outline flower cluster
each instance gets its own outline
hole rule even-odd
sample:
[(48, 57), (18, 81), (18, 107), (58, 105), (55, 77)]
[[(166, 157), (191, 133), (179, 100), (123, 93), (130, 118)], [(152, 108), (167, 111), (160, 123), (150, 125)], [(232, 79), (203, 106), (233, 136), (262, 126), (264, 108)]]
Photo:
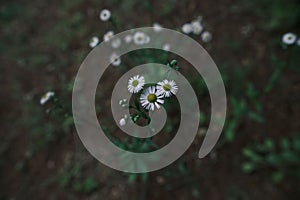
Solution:
[[(178, 86), (174, 80), (164, 80), (155, 84), (151, 84), (150, 86), (145, 87), (145, 79), (144, 77), (139, 75), (135, 75), (128, 80), (128, 83), (127, 88), (129, 92), (134, 94), (138, 94), (139, 96), (137, 100), (144, 109), (153, 111), (160, 108), (163, 103), (164, 105), (165, 99), (177, 94), (178, 90)], [(134, 107), (129, 105), (126, 99), (123, 99), (119, 101), (119, 105), (124, 108), (129, 107), (133, 108)], [(120, 126), (124, 126), (127, 122), (128, 116), (120, 119), (119, 124)]]
[(290, 33), (285, 33), (282, 37), (282, 43), (285, 45), (291, 45), (295, 44), (299, 46), (300, 46), (300, 39), (296, 34), (292, 33), (288, 32)]
[(202, 17), (198, 17), (197, 19), (192, 21), (193, 22), (186, 23), (183, 25), (182, 25), (181, 29), (183, 33), (188, 34), (200, 35), (201, 33), (201, 37), (202, 41), (206, 43), (207, 42), (211, 41), (212, 37), (211, 33), (207, 31), (204, 31), (204, 28), (202, 24)]

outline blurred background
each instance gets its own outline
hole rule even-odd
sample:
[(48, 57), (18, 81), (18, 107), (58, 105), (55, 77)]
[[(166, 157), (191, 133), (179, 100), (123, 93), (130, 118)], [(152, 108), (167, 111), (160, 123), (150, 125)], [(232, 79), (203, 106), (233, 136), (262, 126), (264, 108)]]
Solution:
[[(51, 1), (39, 0), (1, 0), (0, 15), (1, 27), (0, 58), (1, 62), (0, 85), (0, 131), (0, 200), (25, 199), (144, 199), (219, 199), (237, 200), (260, 199), (300, 199), (300, 171), (300, 41), (300, 3), (296, 0), (184, 0), (144, 1), (132, 0), (121, 1), (113, 0), (55, 0)], [(73, 122), (71, 110), (71, 96), (74, 79), (81, 63), (91, 50), (91, 38), (95, 36), (102, 42), (104, 35), (109, 31), (116, 33), (137, 27), (150, 26), (157, 23), (164, 27), (180, 31), (183, 25), (200, 18), (204, 30), (212, 37), (205, 37), (200, 34), (189, 34), (192, 38), (198, 41), (208, 52), (219, 68), (225, 84), (228, 100), (228, 110), (226, 122), (221, 138), (212, 152), (203, 159), (197, 159), (197, 154), (209, 123), (210, 113), (209, 94), (201, 78), (191, 76), (191, 72), (182, 59), (178, 59), (181, 72), (190, 77), (190, 81), (197, 91), (200, 107), (203, 111), (197, 136), (193, 144), (183, 156), (171, 165), (161, 170), (144, 174), (132, 174), (116, 171), (105, 166), (93, 158), (85, 149), (78, 137)], [(128, 64), (139, 64), (151, 61), (165, 62), (176, 57), (158, 52), (135, 52), (123, 59)], [(111, 111), (105, 111), (111, 89), (104, 86), (97, 91), (98, 99), (104, 99), (105, 104), (96, 104), (97, 111), (109, 115)], [(113, 21), (101, 21), (98, 14), (104, 9), (110, 10)], [(117, 78), (128, 70), (123, 61), (113, 76)], [(122, 133), (115, 126), (107, 125), (107, 132), (117, 135)], [(174, 132), (179, 122), (175, 120), (175, 125), (166, 126), (164, 130), (166, 134)], [(113, 72), (107, 69), (105, 80), (110, 78)], [(286, 33), (292, 33), (292, 38), (284, 38)], [(48, 92), (54, 92), (53, 96), (49, 95), (49, 99), (44, 95)]]

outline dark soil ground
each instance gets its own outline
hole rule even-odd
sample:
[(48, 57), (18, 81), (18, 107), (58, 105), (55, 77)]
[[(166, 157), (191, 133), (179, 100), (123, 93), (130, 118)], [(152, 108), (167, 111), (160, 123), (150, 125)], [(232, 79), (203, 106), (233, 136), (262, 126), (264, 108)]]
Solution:
[[(201, 160), (197, 159), (196, 154), (203, 138), (198, 136), (188, 151), (177, 161), (167, 168), (150, 173), (147, 181), (143, 183), (140, 178), (130, 185), (127, 175), (109, 168), (96, 161), (84, 148), (77, 135), (73, 126), (68, 130), (62, 130), (56, 139), (36, 151), (31, 151), (40, 138), (32, 136), (33, 132), (47, 132), (45, 123), (59, 126), (58, 120), (46, 114), (45, 109), (39, 103), (40, 96), (49, 88), (53, 89), (69, 103), (71, 102), (71, 91), (65, 92), (63, 87), (72, 82), (82, 60), (89, 53), (88, 41), (92, 33), (102, 34), (109, 29), (98, 20), (98, 11), (107, 6), (121, 18), (118, 32), (132, 27), (149, 26), (155, 21), (168, 28), (175, 28), (199, 15), (203, 15), (206, 29), (212, 32), (213, 40), (204, 46), (221, 70), (226, 70), (229, 84), (226, 89), (229, 94), (234, 90), (231, 86), (235, 83), (233, 76), (235, 68), (248, 72), (245, 79), (252, 82), (259, 91), (263, 89), (274, 70), (270, 57), (270, 52), (286, 55), (278, 44), (274, 49), (273, 39), (278, 39), (278, 32), (265, 31), (258, 24), (262, 19), (250, 11), (241, 9), (239, 1), (231, 0), (203, 1), (194, 0), (188, 1), (168, 1), (172, 5), (169, 12), (160, 1), (154, 1), (150, 10), (141, 4), (135, 4), (131, 11), (126, 10), (125, 2), (121, 3), (115, 2), (77, 1), (73, 3), (65, 1), (1, 1), (1, 9), (13, 4), (21, 10), (17, 12), (16, 17), (10, 17), (2, 26), (1, 35), (0, 112), (1, 122), (0, 199), (274, 199), (296, 199), (300, 198), (299, 180), (287, 177), (279, 183), (272, 183), (269, 176), (273, 169), (265, 169), (246, 174), (241, 169), (241, 164), (245, 159), (241, 152), (245, 146), (260, 142), (269, 137), (277, 141), (284, 136), (288, 136), (300, 130), (300, 80), (298, 74), (289, 69), (284, 69), (274, 87), (268, 94), (260, 96), (258, 100), (262, 103), (265, 122), (261, 124), (247, 119), (242, 119), (236, 131), (236, 138), (229, 144), (222, 136), (218, 144), (208, 157)], [(56, 26), (61, 21), (74, 15), (79, 12), (83, 15), (82, 25), (84, 27), (79, 34), (76, 27), (68, 32), (60, 32), (66, 41), (66, 47), (60, 47), (61, 42), (46, 42), (43, 38), (52, 33)], [(80, 177), (73, 177), (66, 186), (62, 186), (57, 178), (76, 163), (81, 163), (82, 167)], [(93, 177), (97, 182), (97, 188), (90, 192), (75, 189), (71, 186), (84, 179), (83, 177)], [(47, 54), (47, 61), (35, 64), (32, 60), (35, 54)], [(248, 26), (252, 27), (245, 37), (241, 32), (242, 28)], [(182, 173), (177, 170), (182, 162), (186, 170)], [(36, 120), (39, 113), (42, 119)], [(104, 94), (110, 94), (108, 89)], [(121, 74), (115, 74), (116, 78)], [(36, 130), (36, 126), (42, 127)], [(107, 77), (112, 78), (110, 73)], [(236, 45), (231, 44), (237, 41)]]

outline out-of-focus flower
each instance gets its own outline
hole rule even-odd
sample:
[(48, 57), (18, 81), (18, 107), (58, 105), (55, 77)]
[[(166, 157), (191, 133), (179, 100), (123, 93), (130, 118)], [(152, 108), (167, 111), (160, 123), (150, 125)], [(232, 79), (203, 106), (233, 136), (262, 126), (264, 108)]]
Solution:
[(126, 122), (125, 118), (121, 118), (119, 122), (120, 127), (121, 126), (125, 126), (126, 124)]
[(119, 66), (121, 63), (121, 58), (115, 53), (113, 53), (110, 57), (110, 62), (111, 62), (113, 66)]
[(150, 37), (145, 34), (145, 33), (139, 31), (135, 33), (133, 37), (133, 40), (136, 45), (141, 45), (146, 44), (150, 42)]
[(187, 23), (183, 25), (182, 28), (182, 32), (186, 34), (190, 34), (193, 30), (193, 28), (191, 24), (189, 23)]
[(296, 44), (299, 46), (300, 46), (300, 38), (298, 39)]
[(128, 91), (132, 93), (137, 93), (142, 89), (145, 84), (145, 80), (143, 76), (136, 75), (136, 76), (130, 78), (128, 82)]
[(93, 37), (92, 37), (89, 43), (89, 45), (92, 49), (93, 48), (97, 46), (99, 42), (99, 38), (95, 36)]
[(119, 38), (114, 39), (111, 43), (112, 47), (115, 48), (119, 48), (121, 45), (121, 39)]
[(108, 9), (104, 9), (100, 12), (99, 16), (102, 21), (108, 21), (109, 20), (111, 16), (111, 13)]
[(55, 95), (55, 93), (51, 91), (48, 92), (42, 96), (40, 100), (40, 104), (43, 105), (53, 96)]
[(287, 33), (283, 35), (282, 38), (282, 42), (287, 45), (291, 45), (295, 43), (297, 39), (297, 38), (296, 34), (292, 33)]
[(127, 43), (127, 44), (131, 42), (132, 40), (132, 35), (126, 35), (124, 39), (125, 43)]
[(195, 21), (194, 20), (191, 24), (192, 26), (192, 30), (194, 34), (198, 35), (203, 31), (203, 27), (199, 20)]
[(211, 33), (207, 31), (204, 31), (201, 36), (203, 42), (206, 42), (204, 43), (211, 41), (212, 37)]
[(104, 33), (103, 39), (106, 43), (107, 42), (114, 36), (114, 32), (112, 31), (108, 31), (105, 35)]
[(152, 110), (152, 112), (155, 108), (155, 106), (158, 110), (160, 108), (160, 104), (162, 104), (164, 103), (163, 96), (158, 94), (157, 93), (156, 88), (154, 86), (150, 86), (152, 87), (149, 87), (142, 93), (140, 98), (140, 102), (143, 107), (148, 110)]
[(155, 32), (160, 32), (162, 30), (162, 26), (160, 24), (156, 23), (154, 23), (153, 26)]
[(163, 95), (165, 97), (170, 97), (173, 93), (173, 95), (177, 95), (176, 94), (178, 90), (178, 86), (177, 86), (175, 81), (171, 80), (172, 81), (166, 80), (161, 81), (163, 82), (158, 82), (156, 87), (157, 91), (157, 92), (159, 95)]
[(164, 44), (162, 48), (164, 49), (162, 50), (169, 51), (170, 51), (171, 47), (170, 44), (166, 43), (167, 44)]

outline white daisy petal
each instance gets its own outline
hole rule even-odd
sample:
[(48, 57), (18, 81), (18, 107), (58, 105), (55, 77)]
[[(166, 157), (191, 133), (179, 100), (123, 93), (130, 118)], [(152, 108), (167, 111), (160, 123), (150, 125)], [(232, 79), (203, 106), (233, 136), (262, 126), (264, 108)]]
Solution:
[(193, 26), (191, 24), (187, 23), (183, 25), (182, 28), (182, 32), (186, 34), (190, 34), (193, 30)]

